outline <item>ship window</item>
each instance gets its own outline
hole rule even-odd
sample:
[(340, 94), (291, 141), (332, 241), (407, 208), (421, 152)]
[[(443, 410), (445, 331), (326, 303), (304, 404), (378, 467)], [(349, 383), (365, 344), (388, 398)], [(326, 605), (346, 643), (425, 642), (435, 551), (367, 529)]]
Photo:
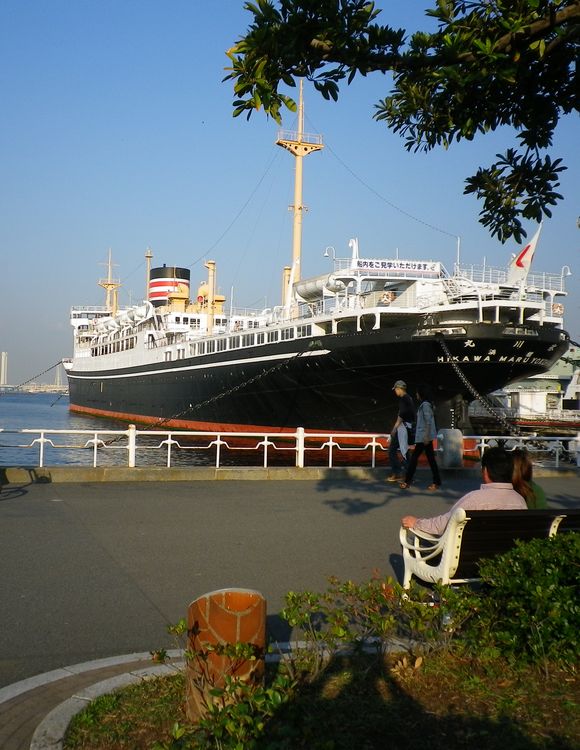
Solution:
[(217, 350), (221, 352), (221, 351), (225, 351), (227, 347), (227, 340), (225, 339), (219, 339), (217, 343)]
[(184, 359), (185, 357), (185, 349), (181, 348), (180, 347), (177, 351), (177, 358), (180, 359)]
[(263, 332), (261, 333), (256, 334), (256, 343), (259, 344), (264, 344), (265, 340), (265, 336)]
[(181, 324), (181, 318), (180, 316), (176, 316), (175, 321), (175, 322), (179, 324), (180, 322)]
[(205, 342), (199, 342), (198, 345), (198, 354), (201, 355), (205, 354)]
[(242, 338), (242, 346), (246, 347), (248, 346), (252, 346), (254, 342), (254, 335), (252, 334), (245, 334)]
[(516, 326), (512, 328), (505, 328), (503, 331), (504, 334), (510, 335), (539, 336), (538, 331), (526, 327)]
[(278, 336), (279, 332), (276, 330), (277, 331), (272, 331), (268, 332), (268, 343), (278, 342)]
[(233, 349), (241, 347), (240, 346), (240, 336), (233, 336), (229, 338), (229, 349)]
[(288, 340), (294, 338), (294, 328), (289, 328), (285, 329), (282, 329), (281, 335), (281, 339), (284, 340)]
[(165, 351), (165, 361), (171, 361), (172, 357), (171, 355), (171, 351), (167, 351), (166, 353)]
[(300, 337), (307, 337), (311, 336), (311, 326), (309, 323), (308, 325), (298, 326), (297, 329), (297, 336)]
[(215, 340), (211, 340), (207, 342), (207, 352), (209, 353), (213, 353), (215, 350), (215, 344), (216, 344)]

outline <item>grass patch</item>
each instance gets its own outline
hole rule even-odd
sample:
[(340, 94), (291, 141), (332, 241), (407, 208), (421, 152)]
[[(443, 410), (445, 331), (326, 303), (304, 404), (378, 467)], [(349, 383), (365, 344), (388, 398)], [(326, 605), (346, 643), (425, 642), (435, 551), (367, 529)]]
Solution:
[(75, 748), (79, 750), (108, 750), (114, 748), (125, 749), (150, 748), (155, 741), (168, 737), (174, 722), (185, 722), (183, 699), (185, 691), (185, 681), (183, 673), (177, 671), (174, 675), (147, 679), (111, 694), (101, 696), (93, 701), (71, 721), (65, 740), (64, 748)]
[[(575, 671), (554, 666), (545, 671), (531, 666), (516, 668), (499, 659), (484, 661), (451, 653), (433, 653), (418, 663), (410, 657), (390, 657), (383, 661), (367, 656), (335, 659), (313, 683), (301, 687), (267, 724), (263, 736), (252, 746), (264, 750), (381, 750), (392, 747), (398, 750), (415, 750), (419, 747), (442, 750), (467, 748), (481, 750), (572, 750), (580, 747), (580, 687)], [(171, 729), (176, 722), (187, 728), (183, 709), (184, 677), (179, 673), (173, 676), (151, 679), (96, 700), (72, 721), (64, 746), (65, 750), (138, 750), (152, 747), (155, 742), (166, 743), (166, 747), (197, 748), (195, 744), (171, 745)], [(216, 742), (215, 747), (230, 747)]]

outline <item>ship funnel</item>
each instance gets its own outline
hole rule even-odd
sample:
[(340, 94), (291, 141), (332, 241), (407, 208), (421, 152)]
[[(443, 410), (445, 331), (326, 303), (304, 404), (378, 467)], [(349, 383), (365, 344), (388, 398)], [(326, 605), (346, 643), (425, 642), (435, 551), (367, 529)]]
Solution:
[(531, 240), (518, 254), (514, 256), (508, 267), (507, 280), (508, 284), (516, 284), (526, 279), (530, 269), (542, 227), (542, 223)]
[(173, 266), (169, 267), (165, 266), (151, 269), (148, 290), (148, 299), (156, 307), (168, 304), (171, 300), (178, 299), (188, 302), (190, 293), (190, 270), (185, 268), (180, 268)]

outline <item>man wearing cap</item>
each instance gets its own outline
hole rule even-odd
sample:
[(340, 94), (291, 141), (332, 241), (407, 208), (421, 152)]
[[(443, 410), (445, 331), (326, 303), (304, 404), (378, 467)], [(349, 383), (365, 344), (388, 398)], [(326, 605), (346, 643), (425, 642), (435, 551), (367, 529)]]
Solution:
[[(389, 450), (389, 456), (392, 474), (386, 480), (390, 482), (397, 482), (402, 481), (403, 474), (406, 469), (408, 448), (408, 430), (412, 428), (416, 418), (416, 411), (414, 403), (407, 391), (407, 385), (405, 381), (397, 379), (392, 388), (399, 400), (399, 409), (397, 418), (391, 432), (391, 436)], [(400, 453), (402, 460), (398, 457)]]

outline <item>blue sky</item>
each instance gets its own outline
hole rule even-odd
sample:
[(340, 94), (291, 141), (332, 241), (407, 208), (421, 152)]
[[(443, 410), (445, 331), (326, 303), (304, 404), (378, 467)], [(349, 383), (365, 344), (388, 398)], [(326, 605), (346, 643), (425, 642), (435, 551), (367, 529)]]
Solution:
[[(234, 304), (263, 307), (279, 302), (282, 268), (291, 258), (291, 216), (287, 209), (293, 198), (293, 166), (291, 156), (274, 145), (278, 126), (260, 113), (247, 120), (232, 118), (232, 85), (223, 81), (227, 50), (246, 29), (251, 19), (240, 0), (224, 0), (220, 5), (193, 0), (2, 0), (0, 7), (0, 248), (2, 260), (0, 307), (0, 349), (9, 353), (9, 381), (23, 383), (71, 353), (70, 305), (102, 303), (103, 293), (96, 282), (107, 273), (104, 264), (111, 247), (117, 276), (123, 281), (120, 303), (138, 302), (145, 292), (145, 249), (152, 248), (155, 263), (191, 267), (193, 288), (204, 278), (203, 257), (217, 261), (218, 285), (228, 298), (234, 290)], [(461, 261), (504, 266), (518, 245), (497, 243), (477, 221), (478, 201), (463, 195), (464, 179), (514, 142), (509, 130), (426, 154), (407, 154), (400, 138), (372, 119), (373, 104), (389, 93), (389, 78), (376, 74), (344, 88), (338, 103), (327, 102), (306, 87), (306, 130), (323, 134), (327, 148), (304, 161), (304, 199), (309, 209), (304, 221), (303, 276), (326, 271), (325, 247), (335, 247), (337, 255), (347, 255), (349, 238), (359, 237), (361, 256), (378, 257), (400, 256), (441, 260), (451, 270), (456, 254), (456, 235), (461, 237)], [(565, 197), (543, 229), (533, 270), (560, 273), (563, 266), (571, 267), (565, 324), (575, 341), (580, 339), (580, 232), (575, 223), (580, 213), (580, 160), (578, 116), (563, 119), (551, 154), (564, 158), (569, 170), (562, 175), (561, 190)], [(425, 2), (383, 3), (383, 21), (412, 30), (426, 27)], [(282, 125), (291, 129), (296, 123), (289, 112)], [(38, 380), (53, 383), (54, 372)]]

